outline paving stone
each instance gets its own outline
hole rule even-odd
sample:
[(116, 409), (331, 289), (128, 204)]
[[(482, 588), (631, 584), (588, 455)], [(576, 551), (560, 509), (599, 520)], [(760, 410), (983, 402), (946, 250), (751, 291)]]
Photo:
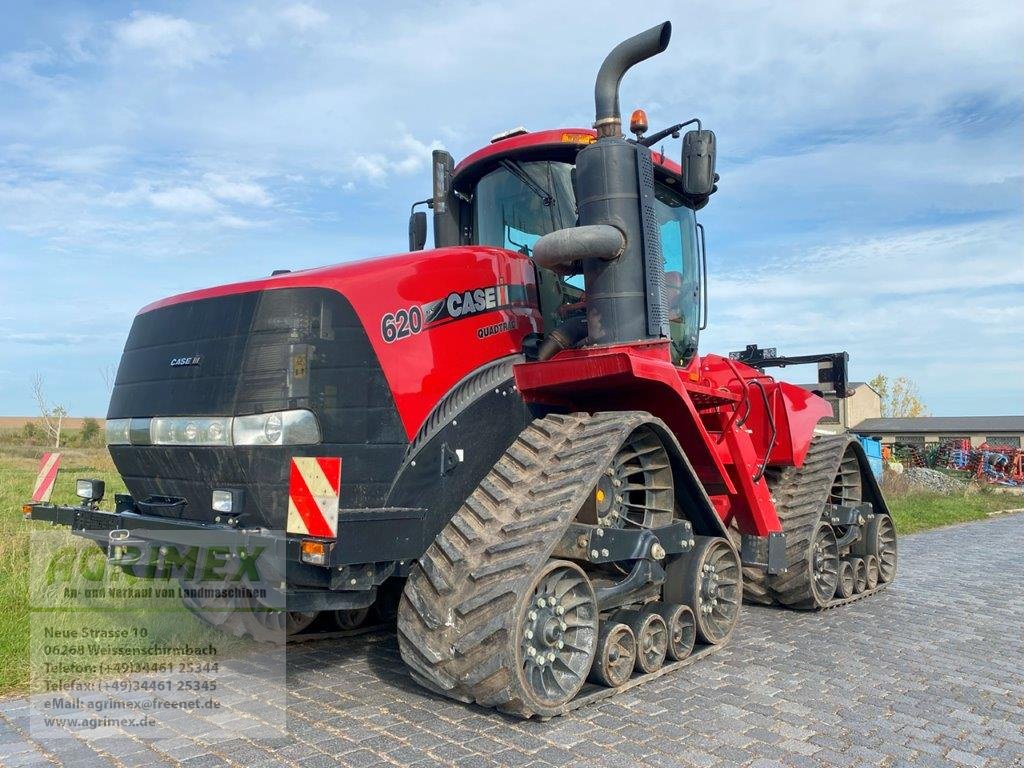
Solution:
[(1019, 764), (1024, 750), (1024, 676), (1020, 664), (1024, 615), (1019, 586), (1024, 580), (1024, 514), (910, 536), (901, 540), (898, 582), (877, 596), (834, 611), (813, 614), (748, 606), (729, 646), (711, 657), (623, 695), (546, 722), (523, 722), (432, 696), (415, 685), (405, 674), (392, 633), (304, 644), (288, 649), (288, 738), (276, 737), (285, 714), (273, 701), (263, 707), (257, 690), (237, 692), (237, 706), (221, 713), (225, 728), (220, 742), (194, 717), (170, 717), (164, 722), (175, 736), (148, 744), (115, 732), (91, 739), (68, 737), (47, 742), (31, 738), (29, 702), (22, 698), (0, 699), (0, 766), (117, 765), (121, 768), (178, 764), (192, 768), (232, 765), (256, 768), (368, 766), (504, 766), (550, 768), (646, 764), (654, 768), (740, 766), (747, 768), (815, 768), (819, 766), (958, 766), (990, 768)]

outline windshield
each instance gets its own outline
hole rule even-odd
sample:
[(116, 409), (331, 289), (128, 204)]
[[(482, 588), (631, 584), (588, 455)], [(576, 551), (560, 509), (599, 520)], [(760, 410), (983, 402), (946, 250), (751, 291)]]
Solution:
[(506, 161), (503, 165), (480, 180), (476, 187), (473, 204), (473, 220), (474, 241), (479, 244), (496, 246), (531, 255), (533, 246), (541, 236), (576, 224), (575, 203), (571, 180), (571, 164), (547, 161), (529, 162)]

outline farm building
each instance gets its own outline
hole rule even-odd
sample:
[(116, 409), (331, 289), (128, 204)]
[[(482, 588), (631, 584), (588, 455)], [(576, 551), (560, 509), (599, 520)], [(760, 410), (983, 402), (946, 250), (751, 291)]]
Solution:
[(862, 436), (881, 438), (882, 444), (897, 444), (917, 446), (969, 439), (972, 446), (977, 447), (986, 443), (991, 446), (1004, 446), (1020, 448), (1024, 443), (1024, 415), (1010, 416), (965, 416), (943, 417), (867, 418), (855, 424), (850, 431)]

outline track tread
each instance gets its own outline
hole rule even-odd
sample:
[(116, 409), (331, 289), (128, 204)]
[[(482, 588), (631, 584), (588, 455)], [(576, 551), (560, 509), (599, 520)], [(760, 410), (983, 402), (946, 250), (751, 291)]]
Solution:
[[(811, 590), (810, 573), (806, 566), (813, 530), (820, 518), (834, 483), (841, 471), (843, 459), (848, 445), (856, 439), (847, 434), (814, 436), (802, 467), (772, 468), (767, 478), (783, 530), (786, 534), (786, 559), (789, 567), (786, 573), (766, 577), (763, 571), (750, 575), (755, 590), (760, 589), (772, 601), (791, 608), (817, 610), (831, 608), (851, 601), (836, 598), (823, 605), (816, 601)], [(745, 570), (745, 589), (748, 589), (748, 574)]]
[[(493, 707), (522, 717), (559, 714), (535, 710), (518, 689), (514, 644), (507, 641), (517, 619), (514, 615), (517, 596), (547, 561), (562, 532), (574, 518), (597, 479), (598, 472), (611, 461), (617, 449), (635, 428), (653, 419), (642, 411), (606, 414), (550, 415), (527, 426), (452, 518), (409, 575), (400, 605), (398, 619), (400, 652), (419, 680), (453, 698)], [(459, 553), (457, 561), (444, 552), (454, 548)], [(450, 594), (437, 589), (437, 585), (452, 585)]]

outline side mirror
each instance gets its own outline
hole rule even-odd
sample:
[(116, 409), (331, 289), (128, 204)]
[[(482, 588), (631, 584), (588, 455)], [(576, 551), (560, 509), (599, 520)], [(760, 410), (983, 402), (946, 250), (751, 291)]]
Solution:
[(682, 183), (683, 191), (686, 195), (696, 197), (705, 197), (712, 194), (715, 182), (715, 170), (716, 148), (715, 134), (709, 130), (691, 130), (684, 135), (682, 153), (682, 162), (683, 174)]
[(410, 214), (408, 235), (409, 237), (409, 251), (416, 251), (423, 250), (426, 242), (427, 234), (427, 216), (425, 212), (421, 211), (417, 211)]

